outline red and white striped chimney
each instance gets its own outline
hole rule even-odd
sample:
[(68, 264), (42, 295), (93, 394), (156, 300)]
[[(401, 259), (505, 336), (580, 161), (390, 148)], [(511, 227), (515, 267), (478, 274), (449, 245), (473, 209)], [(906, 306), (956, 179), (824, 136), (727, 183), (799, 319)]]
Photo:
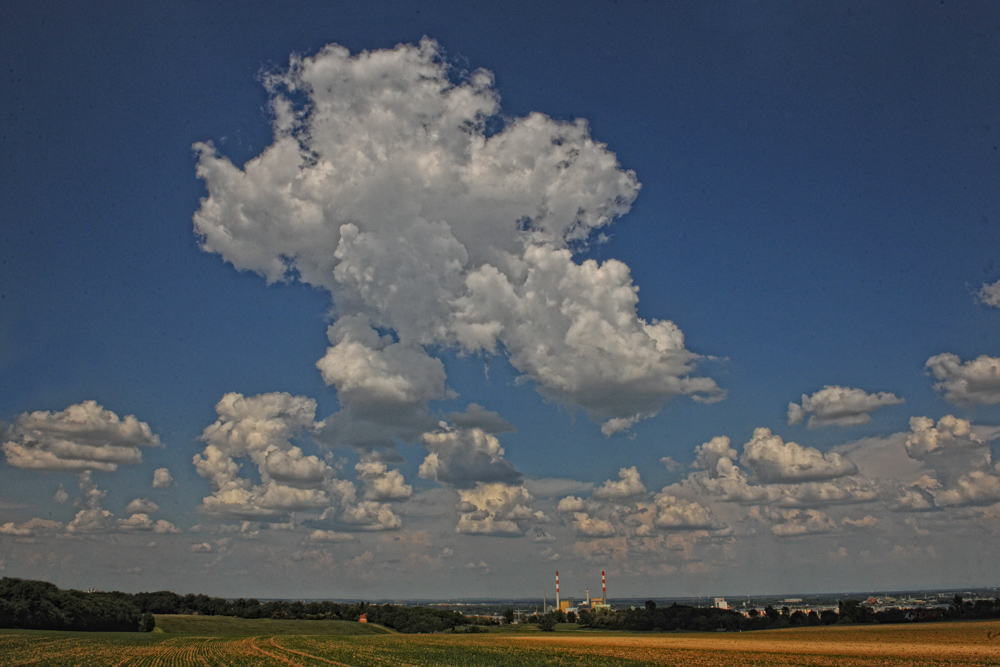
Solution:
[(603, 603), (607, 605), (607, 598), (605, 578), (605, 573), (606, 572), (602, 571), (602, 589)]
[(559, 574), (556, 570), (556, 609), (558, 610), (560, 607), (560, 599), (559, 578)]

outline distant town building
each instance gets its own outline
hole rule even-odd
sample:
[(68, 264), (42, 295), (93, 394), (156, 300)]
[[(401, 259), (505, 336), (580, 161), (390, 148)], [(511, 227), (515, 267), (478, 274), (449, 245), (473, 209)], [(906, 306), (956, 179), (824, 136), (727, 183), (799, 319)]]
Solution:
[(720, 609), (728, 610), (730, 608), (728, 602), (723, 598), (719, 597), (714, 599), (714, 607)]
[(362, 623), (367, 623), (367, 615), (366, 613), (362, 613), (359, 618), (359, 622)]

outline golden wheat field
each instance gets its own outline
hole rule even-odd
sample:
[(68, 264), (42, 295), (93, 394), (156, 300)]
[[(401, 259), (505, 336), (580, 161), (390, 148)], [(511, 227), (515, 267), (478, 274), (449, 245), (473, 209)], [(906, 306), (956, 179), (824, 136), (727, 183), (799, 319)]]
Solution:
[[(526, 667), (535, 665), (556, 666), (603, 665), (670, 665), (699, 667), (767, 665), (824, 665), (853, 667), (911, 665), (1000, 665), (1000, 621), (894, 626), (842, 626), (741, 633), (663, 634), (516, 631), (469, 635), (402, 635), (357, 628), (367, 634), (343, 634), (351, 628), (337, 627), (338, 634), (292, 634), (238, 635), (238, 624), (226, 623), (225, 635), (182, 634), (167, 632), (148, 634), (102, 633), (67, 633), (11, 630), (0, 633), (0, 667), (20, 665), (45, 666), (129, 666), (172, 667), (227, 665), (235, 667), (271, 665), (287, 667), (333, 665), (357, 667), (420, 666)], [(322, 632), (321, 626), (303, 626), (303, 632)]]

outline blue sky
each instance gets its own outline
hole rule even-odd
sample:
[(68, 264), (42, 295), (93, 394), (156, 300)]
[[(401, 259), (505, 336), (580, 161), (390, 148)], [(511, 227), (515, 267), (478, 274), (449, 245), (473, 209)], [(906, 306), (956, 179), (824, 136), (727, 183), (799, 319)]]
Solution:
[(1000, 11), (990, 3), (832, 6), (771, 3), (514, 3), (295, 3), (290, 6), (178, 3), (56, 5), (14, 2), (0, 9), (4, 130), (0, 135), (0, 362), (4, 460), (0, 465), (0, 561), (5, 575), (46, 578), (67, 586), (198, 591), (226, 595), (357, 597), (535, 595), (558, 568), (580, 583), (606, 569), (622, 594), (700, 594), (993, 584), (997, 561), (980, 546), (998, 531), (1000, 488), (994, 441), (1000, 431), (1000, 230)]

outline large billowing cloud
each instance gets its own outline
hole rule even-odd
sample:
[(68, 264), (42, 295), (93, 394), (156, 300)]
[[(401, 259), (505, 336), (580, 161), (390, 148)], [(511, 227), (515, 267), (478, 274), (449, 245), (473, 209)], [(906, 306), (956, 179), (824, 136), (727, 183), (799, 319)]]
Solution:
[[(976, 433), (970, 422), (947, 414), (935, 424), (934, 420), (926, 417), (913, 417), (910, 421), (911, 432), (904, 443), (908, 454), (933, 469), (934, 476), (924, 481), (922, 489), (911, 489), (910, 494), (905, 500), (919, 500), (919, 496), (931, 496), (936, 506), (940, 507), (990, 504), (1000, 500), (1000, 466), (993, 466), (991, 450), (988, 442)], [(918, 502), (911, 509), (925, 509)]]
[(889, 392), (881, 392), (870, 394), (860, 389), (829, 385), (811, 395), (802, 395), (801, 404), (790, 403), (788, 409), (788, 421), (789, 425), (800, 423), (808, 413), (808, 428), (814, 428), (822, 426), (834, 425), (843, 427), (867, 423), (871, 421), (870, 412), (881, 407), (904, 403), (904, 400)]
[(745, 446), (740, 462), (754, 472), (755, 478), (764, 483), (789, 482), (804, 482), (837, 478), (857, 472), (857, 467), (848, 460), (835, 453), (822, 453), (814, 448), (802, 446), (794, 442), (786, 442), (766, 428), (756, 428), (752, 438)]
[(727, 527), (709, 509), (696, 501), (673, 495), (669, 486), (651, 498), (642, 481), (637, 467), (619, 469), (618, 480), (607, 480), (586, 499), (576, 496), (564, 496), (556, 505), (557, 510), (565, 515), (577, 538), (597, 540), (614, 538), (621, 541), (620, 548), (648, 551), (657, 547), (659, 533), (721, 531)]
[[(213, 513), (251, 516), (328, 507), (335, 495), (341, 495), (345, 492), (336, 486), (333, 469), (316, 455), (306, 456), (299, 447), (292, 445), (291, 438), (320, 427), (314, 421), (316, 405), (312, 399), (283, 393), (272, 393), (251, 397), (229, 392), (217, 405), (218, 420), (205, 429), (201, 439), (206, 442), (205, 450), (192, 458), (198, 473), (212, 482), (213, 493), (202, 501), (204, 509)], [(257, 467), (261, 481), (260, 485), (240, 475), (241, 464), (236, 461), (247, 456)], [(353, 486), (348, 493), (353, 496)]]
[(944, 399), (950, 403), (959, 405), (976, 404), (993, 404), (1000, 403), (1000, 358), (983, 355), (963, 363), (957, 355), (949, 353), (943, 353), (930, 358), (926, 363), (927, 368), (937, 381), (934, 386), (936, 390), (944, 394)]
[(745, 444), (743, 454), (737, 463), (738, 452), (731, 446), (729, 437), (719, 436), (695, 448), (694, 470), (680, 483), (665, 488), (664, 492), (682, 491), (707, 495), (718, 500), (749, 505), (763, 503), (785, 507), (803, 507), (870, 502), (879, 498), (878, 484), (857, 474), (857, 466), (843, 456), (830, 452), (825, 454), (814, 448), (804, 447), (793, 442), (785, 442), (766, 428), (758, 428), (750, 441)]
[[(226, 394), (216, 407), (219, 419), (203, 431), (204, 451), (193, 458), (197, 472), (211, 481), (213, 493), (203, 499), (202, 510), (214, 514), (248, 518), (283, 515), (292, 512), (321, 512), (319, 520), (336, 525), (345, 525), (357, 530), (389, 530), (401, 527), (401, 520), (386, 501), (404, 500), (412, 495), (412, 487), (407, 484), (398, 470), (391, 470), (373, 455), (366, 456), (355, 467), (364, 489), (363, 498), (359, 500), (357, 487), (353, 482), (337, 478), (334, 467), (316, 455), (306, 455), (300, 447), (292, 444), (292, 439), (318, 433), (324, 426), (315, 420), (316, 402), (310, 398), (276, 392), (249, 397), (236, 393)], [(256, 466), (260, 484), (241, 474), (242, 459), (248, 459)]]
[(329, 330), (330, 348), (317, 365), (326, 381), (336, 388), (344, 410), (327, 421), (328, 438), (372, 448), (398, 437), (412, 439), (428, 429), (426, 403), (446, 395), (444, 367), (429, 351), (452, 349), (468, 353), (507, 354), (512, 364), (550, 398), (584, 409), (611, 434), (655, 413), (670, 398), (685, 394), (701, 400), (718, 400), (723, 394), (713, 380), (693, 375), (698, 356), (686, 349), (682, 332), (671, 321), (639, 319), (637, 290), (627, 266), (617, 261), (575, 263), (571, 250), (630, 209), (640, 187), (633, 172), (622, 169), (612, 151), (590, 137), (586, 121), (560, 122), (538, 112), (515, 120), (501, 116), (491, 73), (479, 69), (457, 82), (433, 40), (352, 56), (333, 44), (311, 57), (293, 57), (289, 70), (266, 77), (274, 118), (274, 143), (239, 169), (208, 144), (198, 144), (198, 173), (209, 190), (193, 220), (205, 251), (217, 253), (238, 269), (258, 272), (270, 282), (296, 278), (330, 292), (338, 319)]
[(8, 439), (2, 446), (8, 464), (21, 468), (54, 471), (115, 471), (119, 465), (142, 462), (141, 447), (155, 447), (161, 445), (158, 436), (153, 433), (149, 425), (131, 415), (121, 418), (113, 412), (105, 409), (91, 399), (57, 412), (39, 411), (21, 414), (7, 434)]

